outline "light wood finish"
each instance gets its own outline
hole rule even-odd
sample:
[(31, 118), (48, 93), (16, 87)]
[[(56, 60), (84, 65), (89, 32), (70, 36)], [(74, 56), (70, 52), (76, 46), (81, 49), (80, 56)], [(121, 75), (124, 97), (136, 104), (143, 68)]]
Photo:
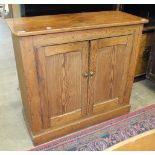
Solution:
[(113, 146), (105, 150), (108, 151), (155, 151), (155, 142), (154, 144), (155, 136), (155, 129), (148, 131), (133, 137), (128, 139)]
[(139, 76), (145, 74), (146, 74), (147, 64), (148, 64), (148, 60), (145, 59), (144, 56), (145, 53), (144, 53), (146, 49), (152, 46), (152, 41), (151, 43), (152, 37), (152, 33), (144, 33), (142, 36), (140, 43), (140, 46), (138, 54), (137, 63), (136, 67), (135, 76)]
[(69, 31), (82, 30), (97, 28), (106, 27), (116, 26), (127, 25), (140, 24), (148, 22), (148, 20), (119, 11), (103, 11), (101, 12), (84, 13), (68, 14), (61, 15), (43, 16), (29, 17), (19, 18), (12, 20), (8, 19), (8, 23), (12, 31), (15, 35), (22, 36), (34, 35), (61, 32)]
[(79, 119), (79, 120), (69, 124), (67, 124), (57, 128), (54, 128), (46, 130), (40, 134), (34, 135), (33, 138), (34, 143), (37, 144), (43, 143), (52, 139), (53, 139), (66, 135), (66, 133), (71, 133), (80, 130), (80, 129), (88, 127), (97, 123), (105, 121), (121, 115), (128, 113), (130, 111), (130, 107), (131, 106), (127, 105), (108, 112), (102, 113), (96, 115), (92, 115), (83, 119)]
[[(26, 18), (19, 18), (19, 23), (13, 27), (10, 24), (10, 19), (8, 22), (13, 34), (13, 39), (18, 71), (19, 75), (20, 87), (22, 95), (25, 114), (33, 141), (36, 145), (67, 134), (89, 126), (115, 117), (129, 112), (130, 108), (129, 102), (134, 75), (139, 41), (141, 36), (143, 25), (147, 20), (124, 13), (116, 11), (109, 12), (85, 13), (78, 14), (60, 15)], [(51, 30), (45, 30), (41, 28), (48, 25), (53, 27)], [(18, 29), (26, 31), (29, 30), (29, 32), (14, 32)], [(36, 24), (33, 23), (35, 19)]]
[(63, 114), (53, 117), (49, 120), (52, 120), (50, 122), (50, 126), (54, 128), (59, 127), (63, 125), (65, 125), (73, 122), (78, 120), (82, 118), (81, 114), (81, 110), (79, 108), (78, 110), (74, 110), (74, 111)]
[(139, 30), (139, 25), (128, 25), (128, 26), (110, 27), (110, 30), (108, 26), (108, 28), (103, 28), (87, 30), (82, 30), (70, 32), (59, 33), (44, 35), (40, 35), (34, 36), (33, 43), (34, 41), (34, 46), (37, 48), (44, 46), (59, 44), (61, 44), (65, 43), (78, 41), (78, 42), (82, 40), (95, 40), (100, 38), (104, 38), (116, 36), (119, 36), (133, 34), (135, 31)]
[(131, 55), (132, 49), (132, 45), (133, 37), (134, 36), (130, 35), (128, 36), (114, 37), (110, 38), (100, 39), (91, 42), (91, 48), (90, 71), (94, 73), (94, 74), (90, 79), (89, 83), (90, 87), (89, 96), (89, 103), (88, 101), (90, 114), (93, 110), (93, 105), (99, 104), (99, 106), (101, 102), (103, 105), (105, 101), (110, 100), (117, 98), (118, 98), (118, 104), (126, 104), (126, 102), (124, 102), (126, 87), (125, 88), (126, 84), (128, 78), (129, 64), (130, 63), (132, 54)]
[[(26, 110), (30, 111), (31, 115), (30, 114), (31, 120), (31, 124), (30, 124), (32, 131), (36, 133), (40, 132), (40, 131), (42, 127), (42, 119), (40, 113), (41, 115), (41, 107), (40, 103), (39, 88), (37, 78), (37, 74), (34, 51), (33, 46), (32, 36), (27, 38), (25, 37), (23, 38), (19, 38), (20, 46), (21, 62), (23, 66), (23, 73), (21, 73), (25, 80), (23, 84), (25, 86), (26, 90), (26, 94), (25, 94), (28, 101), (26, 104), (26, 105), (28, 109)], [(19, 63), (18, 65), (20, 65)]]
[[(87, 78), (83, 76), (84, 73), (88, 73), (88, 42), (77, 42), (75, 43), (63, 44), (59, 45), (43, 47), (38, 49), (35, 54), (36, 56), (37, 67), (39, 87), (41, 102), (42, 110), (43, 119), (44, 117), (43, 123), (45, 128), (48, 128), (50, 124), (49, 119), (53, 118), (54, 123), (56, 121), (61, 118), (61, 121), (68, 123), (70, 120), (74, 121), (86, 114), (85, 110), (87, 101)], [(77, 115), (76, 110), (81, 109), (81, 116)], [(68, 120), (65, 119), (71, 117), (73, 118)], [(68, 112), (70, 116), (66, 116)], [(57, 122), (52, 125), (53, 126), (59, 122)], [(58, 119), (57, 118), (58, 115)]]
[(93, 110), (93, 114), (97, 114), (110, 111), (116, 109), (120, 107), (120, 105), (118, 103), (118, 98), (114, 98), (116, 99), (108, 100), (107, 102), (103, 102), (96, 104), (93, 105), (93, 109), (92, 112)]
[[(131, 56), (130, 59), (128, 74), (127, 82), (125, 88), (126, 86), (125, 90), (125, 94), (123, 99), (123, 103), (126, 104), (128, 104), (130, 99), (131, 94), (132, 86), (134, 79), (136, 65), (138, 53), (139, 50), (140, 40), (142, 33), (137, 32), (139, 31), (135, 31), (134, 35), (135, 33), (134, 38), (132, 43), (133, 45), (132, 50), (134, 51)], [(139, 29), (140, 32), (142, 32), (143, 28), (142, 25)]]

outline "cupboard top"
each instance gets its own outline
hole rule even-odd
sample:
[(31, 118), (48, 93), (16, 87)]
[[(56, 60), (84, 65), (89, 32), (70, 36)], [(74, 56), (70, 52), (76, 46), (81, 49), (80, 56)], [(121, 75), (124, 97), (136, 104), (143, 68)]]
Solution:
[(16, 18), (12, 19), (7, 19), (7, 22), (13, 34), (17, 35), (18, 36), (25, 36), (43, 34), (53, 33), (69, 31), (82, 30), (97, 28), (110, 27), (115, 26), (130, 25), (139, 24), (143, 24), (148, 22), (148, 20), (143, 18), (119, 11), (103, 11), (99, 12), (79, 13), (68, 14), (54, 15), (43, 16), (27, 17)]

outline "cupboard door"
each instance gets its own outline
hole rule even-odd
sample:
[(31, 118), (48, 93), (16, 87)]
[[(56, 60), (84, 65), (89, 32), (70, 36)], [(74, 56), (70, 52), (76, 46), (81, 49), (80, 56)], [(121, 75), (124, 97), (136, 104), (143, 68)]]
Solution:
[(127, 35), (129, 36), (122, 36), (102, 39), (91, 41), (90, 54), (90, 71), (89, 71), (91, 74), (89, 82), (89, 86), (88, 107), (88, 113), (92, 113), (96, 114), (109, 111), (109, 110), (113, 110), (126, 103), (123, 103), (123, 98), (126, 94), (126, 83), (128, 78), (129, 64), (133, 60), (129, 59), (131, 58), (132, 46), (133, 36), (131, 35)]
[(65, 125), (81, 118), (86, 115), (87, 97), (87, 86), (88, 78), (82, 75), (88, 72), (88, 42), (78, 42), (76, 43), (71, 43), (51, 46), (43, 47), (39, 48), (35, 53), (37, 65), (38, 79), (41, 101), (43, 128), (53, 127), (54, 128), (60, 126)]

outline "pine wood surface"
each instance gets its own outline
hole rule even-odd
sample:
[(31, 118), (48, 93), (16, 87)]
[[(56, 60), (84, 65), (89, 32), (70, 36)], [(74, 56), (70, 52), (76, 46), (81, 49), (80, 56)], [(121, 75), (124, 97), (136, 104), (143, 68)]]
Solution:
[(126, 13), (119, 11), (103, 11), (99, 12), (80, 13), (68, 14), (55, 15), (47, 16), (26, 17), (19, 18), (9, 19), (7, 21), (12, 32), (13, 33), (18, 36), (25, 36), (32, 35), (45, 34), (59, 32), (72, 31), (79, 30), (83, 30), (95, 28), (108, 27), (113, 26), (130, 25), (146, 23), (148, 22), (148, 20)]

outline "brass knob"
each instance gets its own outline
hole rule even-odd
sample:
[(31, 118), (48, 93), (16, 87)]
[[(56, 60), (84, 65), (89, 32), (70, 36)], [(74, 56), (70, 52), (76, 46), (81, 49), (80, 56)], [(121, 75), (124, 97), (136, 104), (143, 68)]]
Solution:
[(90, 71), (89, 74), (90, 77), (94, 76), (95, 73), (92, 71)]
[(88, 73), (83, 73), (83, 77), (87, 78), (88, 77)]

